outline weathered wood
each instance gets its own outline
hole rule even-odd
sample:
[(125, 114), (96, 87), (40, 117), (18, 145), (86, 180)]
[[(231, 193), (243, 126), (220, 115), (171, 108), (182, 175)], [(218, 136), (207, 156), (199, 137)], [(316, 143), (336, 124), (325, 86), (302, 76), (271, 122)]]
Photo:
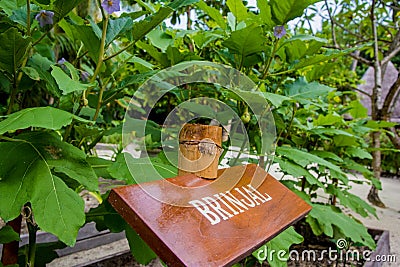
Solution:
[(381, 260), (380, 256), (386, 256), (390, 255), (390, 238), (389, 231), (385, 231), (373, 229), (369, 229), (370, 234), (373, 236), (379, 234), (379, 240), (378, 238), (376, 249), (371, 253), (370, 257), (370, 261), (367, 261), (364, 265), (364, 267), (380, 267), (385, 265), (388, 264)]
[(180, 176), (191, 173), (203, 178), (212, 179), (217, 178), (217, 173), (220, 153), (220, 149), (222, 142), (222, 128), (218, 126), (214, 126), (195, 124), (185, 124), (182, 128), (179, 135), (179, 141), (180, 143), (179, 148), (178, 167)]
[[(225, 181), (226, 177), (215, 180), (202, 179), (192, 174), (142, 184), (119, 187), (112, 190), (108, 200), (112, 205), (168, 266), (228, 266), (239, 261), (297, 221), (305, 216), (312, 209), (309, 205), (258, 166), (252, 164), (245, 166), (239, 166), (218, 171), (218, 176), (229, 174), (233, 180), (240, 176), (236, 183), (227, 191), (218, 191), (218, 186), (212, 187), (219, 181)], [(163, 203), (155, 198), (170, 193), (171, 188), (166, 186), (166, 181), (187, 188), (204, 188), (203, 196), (213, 196), (216, 201), (203, 206), (197, 204), (207, 201), (207, 197), (188, 200), (189, 205), (185, 207)], [(225, 199), (223, 195), (229, 195), (238, 201), (237, 205), (224, 203), (221, 199)], [(252, 194), (246, 190), (252, 187), (256, 189)], [(225, 213), (217, 209), (211, 206), (223, 208)], [(157, 196), (148, 194), (158, 192)], [(216, 195), (216, 191), (223, 194)], [(243, 195), (244, 190), (248, 196)]]

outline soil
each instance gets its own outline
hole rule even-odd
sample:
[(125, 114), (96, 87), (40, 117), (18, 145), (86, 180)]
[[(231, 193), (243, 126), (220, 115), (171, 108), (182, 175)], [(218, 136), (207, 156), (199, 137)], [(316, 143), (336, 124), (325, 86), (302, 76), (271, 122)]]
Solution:
[[(348, 261), (345, 261), (346, 255), (347, 252), (363, 254), (364, 250), (368, 250), (368, 247), (362, 246), (351, 246), (345, 251), (338, 251), (336, 244), (329, 237), (323, 236), (315, 236), (313, 235), (309, 226), (298, 224), (295, 230), (308, 238), (301, 244), (292, 246), (290, 251), (295, 251), (299, 254), (291, 254), (293, 259), (288, 261), (288, 267), (330, 267), (343, 266), (360, 267), (364, 265), (365, 261), (361, 256), (359, 260), (350, 256)], [(87, 265), (86, 267), (111, 267), (115, 266), (128, 267), (139, 267), (143, 266), (136, 262), (130, 253), (125, 253), (123, 255), (98, 262), (94, 264)], [(240, 263), (242, 267), (256, 266), (267, 267), (271, 266), (266, 262), (261, 265), (253, 259), (251, 264), (248, 260), (246, 265), (244, 260)], [(160, 261), (157, 259), (151, 262), (147, 267), (157, 267), (162, 266)], [(379, 239), (381, 233), (376, 231), (370, 231), (376, 241)], [(331, 259), (327, 256), (329, 251), (332, 251), (332, 255)], [(296, 260), (296, 255), (300, 256)], [(304, 258), (300, 255), (305, 255)]]

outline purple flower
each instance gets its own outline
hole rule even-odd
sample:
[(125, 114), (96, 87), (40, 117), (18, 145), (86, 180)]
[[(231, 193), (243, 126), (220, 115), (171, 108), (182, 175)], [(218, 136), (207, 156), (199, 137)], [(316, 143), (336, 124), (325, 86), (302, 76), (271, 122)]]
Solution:
[(39, 23), (41, 28), (42, 27), (43, 27), (48, 24), (48, 25), (52, 25), (53, 24), (53, 20), (54, 12), (50, 11), (42, 10), (35, 16), (35, 18)]
[(81, 72), (80, 76), (82, 81), (86, 82), (89, 81), (90, 74), (86, 71), (81, 71)]
[(284, 26), (282, 25), (280, 26), (275, 26), (274, 29), (274, 36), (279, 39), (280, 39), (286, 35), (286, 30)]
[(57, 64), (61, 65), (65, 65), (63, 64), (67, 61), (64, 57), (62, 58), (61, 59), (57, 61)]
[(113, 12), (120, 11), (120, 0), (104, 0), (101, 5), (102, 5), (103, 9), (109, 14), (112, 14)]
[(57, 64), (61, 66), (60, 67), (64, 70), (67, 70), (67, 67), (65, 66), (65, 62), (67, 62), (67, 61), (64, 57), (57, 61)]

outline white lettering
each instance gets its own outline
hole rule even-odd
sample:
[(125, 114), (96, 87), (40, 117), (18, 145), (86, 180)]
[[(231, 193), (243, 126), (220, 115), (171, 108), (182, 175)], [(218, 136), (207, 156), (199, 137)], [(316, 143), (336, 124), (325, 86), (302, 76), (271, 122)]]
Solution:
[(193, 205), (201, 214), (209, 220), (212, 225), (214, 225), (220, 222), (221, 221), (219, 216), (210, 210), (202, 201), (198, 200), (191, 200), (193, 201), (189, 201), (189, 204)]
[[(203, 197), (202, 200), (194, 200), (188, 202), (194, 207), (205, 217), (210, 221), (211, 225), (217, 224), (221, 222), (221, 219), (226, 220), (242, 213), (249, 209), (260, 205), (272, 200), (272, 197), (266, 193), (263, 194), (255, 189), (251, 184), (233, 189), (244, 198), (239, 199), (235, 196), (229, 191), (222, 193), (215, 194), (211, 197), (212, 196)], [(222, 207), (220, 203), (222, 203)]]

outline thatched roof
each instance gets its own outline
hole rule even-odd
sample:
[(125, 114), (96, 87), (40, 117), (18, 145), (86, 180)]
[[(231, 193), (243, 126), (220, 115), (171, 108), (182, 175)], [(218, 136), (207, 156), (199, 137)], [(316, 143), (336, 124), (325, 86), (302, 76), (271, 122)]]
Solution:
[[(384, 100), (390, 88), (395, 82), (398, 76), (398, 71), (391, 61), (389, 62), (382, 82), (382, 101)], [(372, 90), (374, 86), (374, 67), (369, 67), (361, 79), (365, 82), (363, 84), (359, 85), (358, 89), (369, 94), (372, 94)], [(400, 122), (400, 97), (395, 105), (391, 120), (396, 122)], [(371, 99), (367, 95), (360, 93), (361, 102), (369, 111), (368, 115), (371, 115)]]

